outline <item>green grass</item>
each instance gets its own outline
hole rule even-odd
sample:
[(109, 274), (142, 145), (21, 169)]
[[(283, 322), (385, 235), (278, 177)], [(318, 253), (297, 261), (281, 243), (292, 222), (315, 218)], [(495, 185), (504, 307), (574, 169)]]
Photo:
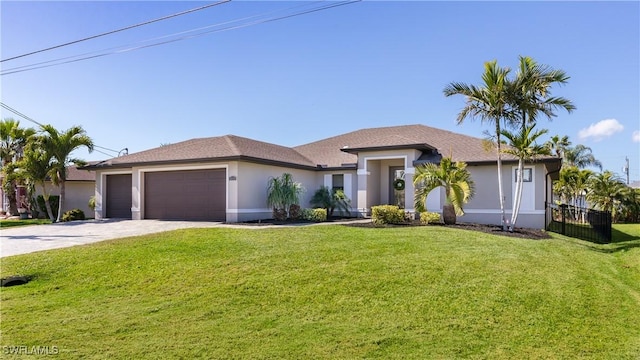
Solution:
[(5, 220), (0, 220), (0, 228), (4, 228), (20, 226), (49, 224), (52, 222), (48, 219), (26, 219), (22, 220), (18, 219), (3, 219)]
[(20, 274), (34, 276), (27, 285), (2, 289), (2, 346), (56, 346), (63, 358), (119, 358), (123, 359), (162, 358), (299, 358), (534, 359), (558, 358), (639, 359), (640, 353), (640, 242), (638, 228), (616, 227), (631, 240), (611, 245), (598, 245), (553, 234), (552, 240), (525, 240), (442, 227), (386, 228), (356, 228), (335, 225), (272, 229), (191, 229), (105, 242), (2, 259), (1, 276)]

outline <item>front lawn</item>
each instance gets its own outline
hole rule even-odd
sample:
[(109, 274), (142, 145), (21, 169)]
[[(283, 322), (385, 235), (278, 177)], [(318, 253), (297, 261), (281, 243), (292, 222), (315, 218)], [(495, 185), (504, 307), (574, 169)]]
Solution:
[(2, 350), (10, 346), (54, 346), (63, 358), (291, 358), (434, 358), (438, 359), (465, 358), (513, 359), (518, 358), (580, 358), (636, 359), (640, 358), (640, 240), (634, 231), (618, 230), (632, 238), (622, 244), (597, 245), (556, 235), (550, 240), (526, 240), (437, 226), (404, 228), (362, 228), (333, 225), (268, 229), (191, 229), (117, 240), (2, 259), (1, 277), (16, 274), (33, 276), (29, 284), (2, 289)]
[(20, 226), (33, 225), (49, 224), (52, 222), (48, 219), (2, 219), (4, 220), (0, 220), (0, 228), (4, 228)]

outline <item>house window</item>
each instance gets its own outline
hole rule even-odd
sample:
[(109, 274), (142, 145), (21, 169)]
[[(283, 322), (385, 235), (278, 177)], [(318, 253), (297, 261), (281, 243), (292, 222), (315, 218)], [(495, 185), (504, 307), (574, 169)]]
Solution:
[(344, 175), (342, 174), (335, 174), (333, 175), (332, 176), (332, 190), (337, 191), (335, 190), (340, 190), (344, 191)]
[[(532, 168), (524, 168), (523, 171), (523, 182), (532, 182)], [(518, 176), (519, 174), (518, 169), (514, 169), (515, 173), (514, 179), (516, 180), (513, 182), (517, 182), (518, 180)]]

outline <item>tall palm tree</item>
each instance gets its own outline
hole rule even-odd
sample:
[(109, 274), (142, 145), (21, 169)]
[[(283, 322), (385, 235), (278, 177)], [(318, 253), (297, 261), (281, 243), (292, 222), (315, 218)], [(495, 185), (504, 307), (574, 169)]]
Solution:
[(592, 148), (579, 144), (574, 147), (566, 148), (564, 154), (564, 161), (566, 165), (571, 166), (575, 166), (579, 168), (584, 168), (588, 166), (593, 166), (597, 167), (602, 171), (602, 163), (593, 156), (592, 152)]
[(425, 211), (425, 205), (428, 194), (434, 189), (440, 187), (444, 187), (445, 191), (445, 204), (443, 207), (443, 219), (446, 224), (456, 224), (456, 215), (464, 215), (463, 204), (467, 203), (475, 193), (475, 186), (470, 174), (466, 167), (466, 163), (462, 162), (453, 163), (451, 158), (446, 157), (441, 160), (439, 165), (433, 163), (417, 166), (414, 174), (413, 181), (416, 190), (415, 201), (414, 205), (417, 211), (421, 212)]
[(580, 169), (574, 166), (563, 166), (559, 174), (559, 180), (555, 181), (553, 187), (554, 192), (562, 195), (562, 203), (567, 204), (571, 203), (573, 206), (573, 211), (575, 220), (578, 220), (578, 200), (582, 198), (587, 192), (588, 184), (591, 178), (594, 174), (591, 170), (585, 169)]
[(560, 137), (559, 135), (555, 135), (550, 138), (544, 145), (549, 149), (552, 154), (564, 160), (564, 156), (567, 149), (571, 144), (567, 135)]
[(563, 97), (557, 97), (551, 96), (551, 87), (556, 84), (561, 85), (566, 84), (569, 77), (564, 71), (552, 68), (546, 65), (540, 64), (530, 57), (524, 56), (519, 56), (519, 66), (514, 80), (510, 82), (510, 88), (511, 104), (519, 118), (520, 127), (524, 129), (527, 124), (536, 121), (539, 115), (544, 115), (550, 120), (556, 116), (555, 109), (562, 109), (570, 113), (576, 108), (571, 101)]
[[(510, 147), (503, 149), (504, 153), (512, 155), (518, 158), (518, 174), (523, 174), (524, 162), (535, 160), (540, 156), (550, 154), (549, 150), (546, 146), (537, 144), (536, 140), (549, 131), (545, 129), (539, 130), (534, 132), (535, 123), (530, 123), (516, 132), (511, 132), (504, 130), (500, 133), (508, 140)], [(513, 231), (515, 227), (518, 216), (521, 203), (523, 184), (523, 176), (518, 176), (517, 179), (514, 200), (513, 198), (512, 215), (509, 230)]]
[(11, 172), (15, 170), (15, 166), (8, 165), (19, 161), (23, 154), (24, 147), (31, 136), (35, 134), (34, 128), (21, 128), (19, 121), (9, 118), (0, 121), (0, 157), (3, 175), (3, 189), (6, 194), (9, 201), (9, 213), (16, 216), (18, 212), (16, 193), (16, 177), (12, 176)]
[(60, 186), (60, 195), (58, 215), (56, 221), (60, 221), (63, 214), (65, 199), (65, 185), (67, 174), (66, 166), (72, 163), (80, 166), (86, 164), (83, 160), (75, 158), (70, 158), (73, 151), (84, 146), (92, 153), (94, 146), (93, 141), (86, 134), (85, 130), (79, 126), (74, 126), (63, 132), (59, 131), (50, 125), (45, 125), (41, 127), (43, 132), (40, 140), (42, 147), (52, 158), (53, 171), (56, 175), (52, 179), (56, 185)]
[(451, 83), (445, 87), (444, 92), (445, 96), (462, 95), (466, 97), (466, 105), (459, 113), (457, 119), (459, 125), (467, 118), (475, 119), (478, 118), (483, 122), (487, 122), (491, 124), (495, 127), (494, 135), (496, 139), (495, 143), (497, 156), (498, 188), (498, 192), (501, 215), (501, 223), (503, 230), (506, 230), (506, 218), (504, 206), (504, 200), (502, 178), (501, 121), (511, 122), (515, 119), (515, 115), (509, 105), (508, 87), (509, 83), (507, 77), (511, 69), (499, 67), (496, 60), (484, 63), (484, 72), (482, 76), (482, 84), (478, 86), (455, 82)]
[(618, 206), (625, 194), (625, 191), (627, 187), (623, 180), (610, 171), (604, 171), (604, 172), (596, 174), (590, 178), (587, 184), (588, 191), (586, 198), (596, 209), (611, 212), (614, 219), (616, 219)]

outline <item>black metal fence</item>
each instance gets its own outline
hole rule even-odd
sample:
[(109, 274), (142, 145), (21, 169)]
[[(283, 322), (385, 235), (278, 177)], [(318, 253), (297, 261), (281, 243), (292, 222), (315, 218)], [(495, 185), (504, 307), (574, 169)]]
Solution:
[(559, 233), (564, 235), (589, 241), (602, 244), (611, 243), (612, 239), (612, 218), (610, 212), (572, 206), (564, 204), (559, 205), (551, 204), (546, 204), (546, 230)]

